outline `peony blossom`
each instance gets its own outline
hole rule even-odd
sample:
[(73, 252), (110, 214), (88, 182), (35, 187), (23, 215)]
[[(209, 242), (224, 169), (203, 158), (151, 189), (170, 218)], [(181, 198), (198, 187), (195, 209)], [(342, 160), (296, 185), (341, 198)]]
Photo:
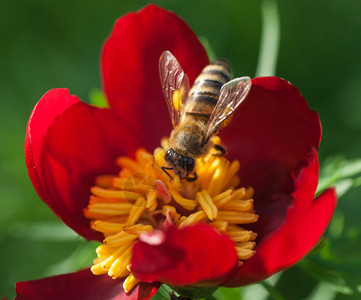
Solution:
[[(98, 108), (81, 101), (65, 89), (54, 89), (47, 92), (35, 106), (28, 123), (25, 144), (25, 157), (30, 178), (39, 196), (63, 222), (87, 240), (104, 241), (92, 268), (72, 273), (31, 281), (16, 283), (17, 299), (149, 299), (163, 282), (175, 287), (241, 286), (260, 281), (296, 263), (316, 245), (330, 220), (336, 203), (335, 191), (330, 188), (314, 199), (318, 180), (318, 164), (317, 151), (321, 137), (321, 127), (318, 114), (310, 109), (297, 88), (285, 80), (277, 77), (261, 77), (252, 79), (252, 88), (230, 124), (220, 131), (220, 137), (227, 150), (225, 164), (227, 183), (222, 188), (217, 180), (210, 184), (206, 179), (209, 165), (205, 162), (204, 173), (189, 203), (183, 188), (186, 184), (176, 179), (167, 181), (157, 168), (146, 164), (154, 159), (151, 154), (171, 132), (171, 123), (159, 80), (158, 63), (160, 55), (166, 50), (171, 51), (179, 61), (192, 83), (209, 61), (205, 50), (191, 29), (176, 15), (154, 5), (149, 5), (138, 12), (128, 14), (117, 21), (111, 34), (104, 45), (101, 58), (103, 86), (110, 108)], [(124, 181), (139, 166), (154, 178), (147, 184), (154, 188), (141, 197), (130, 200), (135, 194), (126, 194), (126, 188), (117, 191), (124, 195), (108, 197), (128, 211), (126, 218), (109, 219), (109, 215), (94, 208), (94, 203), (107, 204), (102, 195), (114, 190), (113, 184)], [(232, 216), (242, 216), (250, 219), (241, 231), (249, 236), (239, 244), (223, 226), (238, 228), (241, 221), (227, 221), (227, 213), (233, 210), (216, 202), (226, 198), (227, 188), (231, 187), (230, 197), (237, 197), (249, 206), (244, 214), (233, 211)], [(110, 248), (120, 252), (124, 244), (111, 245), (116, 239), (118, 227), (119, 234), (133, 234), (125, 265), (120, 269), (104, 266), (111, 255), (106, 253)], [(158, 227), (138, 222), (145, 210), (153, 217), (158, 208), (160, 212), (154, 222)], [(200, 221), (193, 221), (185, 226), (178, 226), (193, 213)], [(161, 147), (155, 153), (155, 161), (161, 160), (163, 151)], [(129, 204), (117, 200), (125, 198), (133, 203)], [(175, 188), (174, 184), (180, 185), (181, 192)], [(206, 199), (212, 199), (211, 209)], [(204, 166), (198, 162), (199, 171)]]

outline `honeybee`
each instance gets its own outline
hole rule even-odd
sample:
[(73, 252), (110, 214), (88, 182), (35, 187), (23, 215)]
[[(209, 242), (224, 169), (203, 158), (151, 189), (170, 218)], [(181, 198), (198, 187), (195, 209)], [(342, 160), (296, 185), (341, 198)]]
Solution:
[[(242, 77), (234, 79), (230, 81), (231, 73), (230, 68), (226, 61), (222, 60), (218, 60), (205, 67), (196, 79), (192, 88), (190, 89), (189, 80), (176, 58), (168, 51), (164, 51), (161, 56), (159, 63), (159, 69), (161, 84), (172, 121), (173, 128), (168, 141), (170, 147), (165, 156), (165, 161), (168, 167), (163, 166), (162, 169), (171, 177), (167, 170), (171, 170), (182, 179), (193, 181), (197, 179), (197, 175), (193, 173), (196, 159), (206, 154), (214, 144), (209, 140), (216, 132), (220, 126), (226, 126), (229, 120), (227, 120), (246, 97), (251, 87), (251, 79), (248, 77)], [(216, 149), (224, 153), (224, 149), (220, 146), (216, 145)]]

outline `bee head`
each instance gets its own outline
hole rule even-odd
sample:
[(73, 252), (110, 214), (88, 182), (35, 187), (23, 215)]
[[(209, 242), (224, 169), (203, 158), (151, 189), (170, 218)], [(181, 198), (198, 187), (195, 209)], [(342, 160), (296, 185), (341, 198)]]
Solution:
[(193, 172), (195, 166), (195, 162), (193, 158), (179, 154), (174, 149), (170, 148), (167, 152), (165, 156), (165, 160), (168, 166), (173, 169), (174, 172), (182, 179), (186, 178), (187, 176)]

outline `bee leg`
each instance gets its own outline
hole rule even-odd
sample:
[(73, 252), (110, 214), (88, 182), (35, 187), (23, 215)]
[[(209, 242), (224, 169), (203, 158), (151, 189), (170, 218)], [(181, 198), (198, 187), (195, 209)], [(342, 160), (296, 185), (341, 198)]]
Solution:
[(172, 181), (173, 179), (173, 178), (167, 171), (167, 170), (171, 170), (174, 168), (165, 167), (161, 167), (162, 170), (169, 176)]
[(225, 155), (226, 151), (222, 146), (218, 145), (214, 145), (215, 150), (216, 150), (218, 151), (213, 154), (213, 155), (217, 156), (221, 156), (220, 157)]
[(194, 171), (193, 176), (194, 177), (186, 177), (186, 180), (189, 182), (193, 182), (198, 179), (198, 177), (196, 173)]

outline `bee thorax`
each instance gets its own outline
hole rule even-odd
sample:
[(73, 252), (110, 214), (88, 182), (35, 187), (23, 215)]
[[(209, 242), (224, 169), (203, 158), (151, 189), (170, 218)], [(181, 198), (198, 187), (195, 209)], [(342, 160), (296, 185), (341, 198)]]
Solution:
[(172, 148), (178, 153), (182, 155), (187, 156), (194, 158), (200, 156), (203, 151), (202, 150), (204, 144), (203, 140), (204, 136), (204, 132), (200, 126), (196, 123), (185, 123), (183, 126), (173, 131), (170, 137), (169, 143)]

